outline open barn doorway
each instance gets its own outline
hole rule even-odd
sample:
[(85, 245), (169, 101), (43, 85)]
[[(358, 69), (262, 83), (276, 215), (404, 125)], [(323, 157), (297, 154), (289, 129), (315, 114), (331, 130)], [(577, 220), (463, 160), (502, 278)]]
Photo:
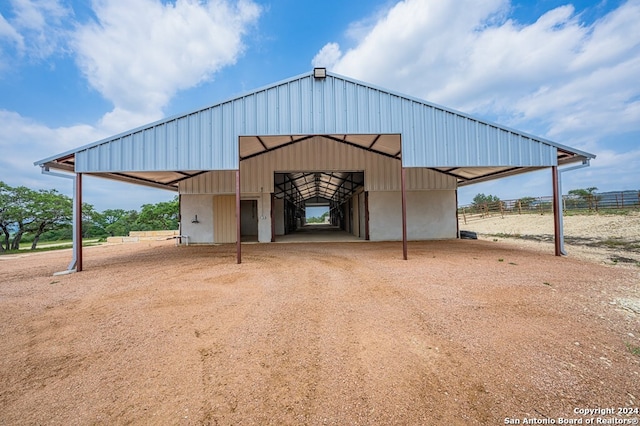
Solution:
[(241, 236), (242, 242), (258, 242), (258, 200), (241, 200)]
[[(274, 236), (276, 242), (297, 241), (354, 241), (368, 239), (367, 195), (364, 189), (364, 171), (305, 171), (301, 172), (274, 172)], [(322, 212), (319, 216), (307, 214), (310, 212)], [(310, 216), (315, 219), (310, 221)]]

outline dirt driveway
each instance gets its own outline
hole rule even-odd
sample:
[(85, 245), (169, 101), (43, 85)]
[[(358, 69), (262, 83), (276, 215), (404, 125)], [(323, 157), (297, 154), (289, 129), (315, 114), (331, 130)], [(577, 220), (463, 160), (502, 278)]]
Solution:
[(409, 243), (409, 261), (403, 261), (400, 243), (287, 244), (244, 245), (242, 265), (236, 265), (234, 246), (176, 247), (170, 241), (87, 248), (83, 273), (52, 277), (68, 263), (70, 251), (55, 252), (0, 259), (0, 424), (278, 424), (376, 424), (505, 424), (505, 418), (605, 418), (631, 420), (640, 416), (587, 415), (573, 410), (640, 406), (640, 355), (631, 352), (640, 349), (640, 270), (595, 264), (498, 242), (458, 241)]

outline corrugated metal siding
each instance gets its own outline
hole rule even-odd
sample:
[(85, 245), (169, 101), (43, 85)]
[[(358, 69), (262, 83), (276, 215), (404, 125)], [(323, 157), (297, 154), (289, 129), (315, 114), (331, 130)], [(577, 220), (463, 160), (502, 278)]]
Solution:
[[(406, 167), (434, 167), (443, 166), (466, 167), (504, 166), (550, 166), (556, 164), (557, 153), (555, 147), (521, 134), (444, 110), (438, 109), (425, 104), (413, 103), (413, 119), (406, 126), (402, 136), (403, 162)], [(405, 117), (409, 109), (404, 109)]]
[(214, 243), (232, 243), (236, 242), (236, 204), (235, 196), (223, 195), (213, 197), (213, 210), (214, 214), (213, 218), (214, 228)]
[(95, 144), (76, 152), (76, 172), (156, 171), (171, 170), (232, 170), (238, 168), (238, 136), (245, 135), (368, 134), (374, 133), (402, 134), (403, 164), (407, 167), (484, 166), (548, 166), (556, 164), (556, 148), (545, 142), (413, 99), (404, 97), (360, 83), (331, 75), (319, 80), (308, 75), (274, 85), (247, 95), (179, 117), (171, 118)]
[[(315, 137), (241, 162), (241, 192), (246, 193), (274, 193), (274, 172), (313, 171), (365, 171), (365, 191), (391, 191), (400, 190), (400, 161), (321, 137)], [(179, 190), (181, 194), (195, 194), (212, 193), (235, 194), (235, 173), (228, 171), (217, 171), (203, 174), (180, 183)], [(412, 168), (407, 170), (407, 190), (435, 189), (456, 189), (456, 179), (446, 174), (423, 168)]]

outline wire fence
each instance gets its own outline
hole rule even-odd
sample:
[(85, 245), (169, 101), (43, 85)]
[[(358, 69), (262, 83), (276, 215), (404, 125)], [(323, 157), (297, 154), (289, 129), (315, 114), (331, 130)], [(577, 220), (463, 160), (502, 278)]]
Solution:
[[(458, 208), (458, 217), (463, 220), (465, 224), (470, 221), (496, 216), (532, 214), (553, 214), (553, 196), (543, 197), (526, 197), (514, 200), (502, 200), (494, 202), (464, 205)], [(562, 200), (562, 208), (565, 213), (587, 214), (592, 213), (618, 213), (623, 210), (640, 210), (640, 191), (620, 191), (581, 195), (563, 195)]]

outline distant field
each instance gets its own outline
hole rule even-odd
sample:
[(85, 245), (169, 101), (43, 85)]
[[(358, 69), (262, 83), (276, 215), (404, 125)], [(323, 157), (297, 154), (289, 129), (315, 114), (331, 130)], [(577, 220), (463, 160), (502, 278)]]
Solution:
[[(616, 263), (640, 264), (640, 212), (629, 212), (623, 215), (589, 214), (564, 216), (564, 231), (566, 248), (570, 255), (576, 255)], [(495, 214), (484, 219), (476, 219), (465, 224), (461, 217), (459, 221), (461, 230), (475, 231), (485, 238), (498, 238), (534, 241), (540, 243), (553, 243), (554, 227), (552, 214), (538, 215), (534, 214), (512, 215), (505, 215)]]

